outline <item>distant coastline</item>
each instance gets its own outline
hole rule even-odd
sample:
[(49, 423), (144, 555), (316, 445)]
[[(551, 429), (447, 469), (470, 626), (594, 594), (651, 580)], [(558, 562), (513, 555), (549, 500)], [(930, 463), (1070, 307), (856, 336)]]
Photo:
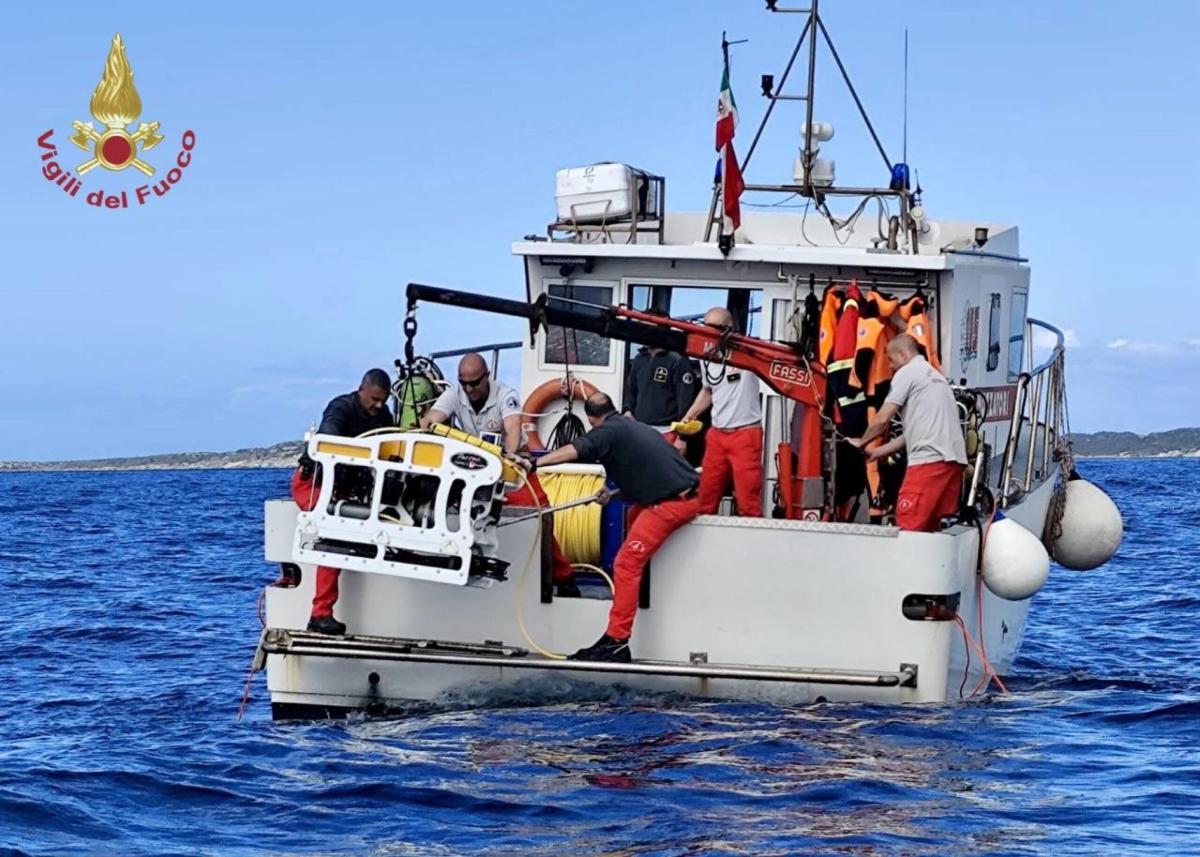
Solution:
[(1072, 436), (1073, 449), (1077, 458), (1165, 458), (1200, 457), (1200, 428), (1181, 428), (1141, 435), (1130, 432), (1115, 432), (1077, 433)]
[(197, 452), (103, 459), (48, 462), (0, 461), (0, 471), (116, 471), (139, 470), (216, 469), (290, 468), (294, 466), (304, 444), (300, 441), (290, 441), (267, 447), (241, 449), (228, 452)]
[[(193, 452), (117, 458), (50, 462), (0, 461), (0, 472), (61, 471), (97, 471), (215, 469), (286, 468), (294, 466), (303, 446), (303, 441), (290, 441), (267, 447), (249, 448), (226, 452)], [(1150, 459), (1200, 457), (1200, 428), (1183, 428), (1143, 435), (1127, 432), (1076, 433), (1073, 437), (1074, 451), (1077, 458), (1127, 458)]]

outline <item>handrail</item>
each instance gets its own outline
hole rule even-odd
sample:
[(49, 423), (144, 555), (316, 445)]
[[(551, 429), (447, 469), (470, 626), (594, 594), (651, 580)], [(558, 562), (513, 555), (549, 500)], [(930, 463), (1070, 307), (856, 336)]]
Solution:
[(495, 343), (477, 346), (433, 352), (428, 356), (435, 361), (449, 357), (460, 356), (473, 352), (478, 353), (491, 352), (490, 374), (494, 377), (498, 376), (499, 369), (500, 351), (522, 348), (523, 343), (519, 341)]
[[(1020, 374), (1017, 382), (1016, 403), (1010, 423), (999, 481), (1000, 505), (1006, 507), (1029, 491), (1035, 479), (1047, 478), (1061, 440), (1067, 437), (1064, 374), (1065, 336), (1061, 330), (1045, 322), (1027, 317), (1025, 328), (1025, 346), (1026, 362), (1032, 364), (1034, 327), (1047, 330), (1055, 335), (1056, 341), (1048, 358), (1037, 366)], [(1016, 479), (1017, 457), (1023, 446), (1025, 453), (1022, 479)]]
[(1028, 316), (1026, 327), (1027, 342), (1032, 346), (1031, 326), (1036, 326), (1049, 331), (1056, 336), (1056, 343), (1050, 357), (1036, 368), (1030, 371), (1030, 375), (1035, 375), (1048, 367), (1058, 357), (1060, 352), (1065, 351), (1065, 334), (1056, 327), (1043, 321)]

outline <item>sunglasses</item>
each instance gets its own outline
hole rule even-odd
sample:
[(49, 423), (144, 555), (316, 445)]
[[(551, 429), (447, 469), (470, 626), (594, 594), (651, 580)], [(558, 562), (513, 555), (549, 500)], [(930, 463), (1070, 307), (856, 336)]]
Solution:
[(477, 387), (481, 384), (488, 378), (488, 374), (484, 372), (484, 374), (474, 379), (466, 379), (460, 378), (458, 379), (461, 386), (465, 389), (473, 389)]

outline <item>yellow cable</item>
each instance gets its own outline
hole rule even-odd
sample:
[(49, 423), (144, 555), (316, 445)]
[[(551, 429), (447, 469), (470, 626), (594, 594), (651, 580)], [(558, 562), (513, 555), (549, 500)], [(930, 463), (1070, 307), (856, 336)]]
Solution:
[[(517, 587), (516, 614), (520, 632), (530, 647), (547, 658), (558, 660), (566, 659), (566, 655), (549, 651), (538, 644), (529, 633), (524, 621), (523, 596), (524, 585), (536, 553), (544, 534), (541, 515), (537, 517), (538, 525), (537, 538), (531, 543), (531, 547), (519, 577)], [(586, 568), (599, 574), (608, 584), (615, 596), (615, 585), (611, 577), (602, 569), (596, 565), (585, 562), (573, 562), (572, 568)], [(536, 509), (541, 512), (542, 507), (534, 491), (530, 490)], [(545, 486), (545, 476), (550, 475), (569, 475), (580, 476), (576, 474), (543, 474), (539, 481)], [(528, 481), (522, 470), (521, 481), (524, 486), (528, 488)], [(602, 476), (584, 476), (602, 482)], [(594, 506), (599, 509), (599, 504), (588, 504), (587, 508)], [(597, 534), (599, 529), (599, 521), (597, 516)]]
[[(589, 503), (554, 512), (554, 533), (560, 547), (571, 562), (596, 567), (601, 561), (601, 523), (602, 507), (597, 503)], [(604, 476), (597, 474), (540, 472), (539, 481), (546, 494), (551, 506), (557, 506), (597, 494), (604, 486)]]
[[(537, 536), (531, 543), (530, 550), (518, 580), (516, 596), (516, 618), (522, 635), (531, 648), (548, 658), (556, 660), (563, 660), (568, 657), (564, 654), (548, 651), (537, 643), (529, 633), (524, 623), (523, 596), (524, 585), (534, 558), (543, 536), (542, 518), (540, 513), (537, 518)], [(529, 486), (527, 477), (523, 470), (518, 470), (522, 485), (528, 489), (537, 510), (541, 512), (542, 507), (536, 493)]]
[(615, 598), (615, 585), (613, 579), (601, 568), (595, 565), (588, 563), (573, 563), (572, 568), (585, 568), (598, 574), (606, 581)]
[(373, 436), (377, 434), (386, 433), (420, 433), (426, 431), (421, 429), (405, 429), (398, 426), (385, 426), (367, 430), (356, 436), (358, 438), (365, 438)]

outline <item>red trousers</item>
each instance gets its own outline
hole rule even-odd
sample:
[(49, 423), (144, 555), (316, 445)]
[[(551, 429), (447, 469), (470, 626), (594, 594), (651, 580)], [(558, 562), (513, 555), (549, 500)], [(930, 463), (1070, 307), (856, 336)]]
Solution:
[(692, 520), (699, 514), (699, 505), (695, 496), (687, 499), (671, 499), (648, 507), (635, 507), (630, 510), (630, 526), (625, 539), (614, 561), (614, 595), (606, 634), (610, 637), (623, 640), (630, 638), (638, 604), (641, 581), (646, 564), (672, 533)]
[(900, 529), (916, 531), (937, 532), (941, 518), (954, 514), (958, 509), (964, 466), (956, 462), (941, 461), (908, 466), (899, 492), (896, 510), (896, 524)]
[[(338, 583), (341, 569), (319, 565), (316, 569), (315, 591), (312, 606), (311, 618), (317, 618), (331, 616), (339, 594)], [(315, 506), (319, 497), (320, 481), (313, 479), (304, 480), (298, 467), (291, 477), (291, 494), (300, 509), (304, 511), (311, 511)]]
[(762, 494), (763, 470), (762, 461), (763, 429), (756, 424), (728, 430), (713, 428), (708, 430), (699, 488), (699, 514), (714, 514), (732, 476), (738, 516), (763, 517)]
[[(544, 508), (550, 505), (549, 499), (535, 474), (528, 478), (528, 484), (507, 493), (506, 500), (514, 505), (534, 507), (539, 504)], [(556, 537), (552, 544), (552, 565), (551, 572), (552, 582), (556, 584), (572, 582), (574, 573), (570, 562), (561, 549)], [(536, 495), (537, 503), (533, 502)]]

